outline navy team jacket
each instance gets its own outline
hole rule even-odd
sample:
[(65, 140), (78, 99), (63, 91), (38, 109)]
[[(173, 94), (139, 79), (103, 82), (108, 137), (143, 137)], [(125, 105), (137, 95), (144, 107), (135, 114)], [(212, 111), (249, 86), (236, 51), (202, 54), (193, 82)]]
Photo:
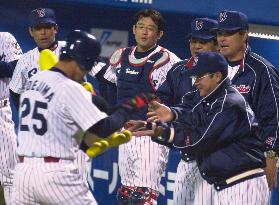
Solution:
[[(182, 112), (178, 112), (181, 108), (172, 107), (183, 117), (183, 124), (179, 123), (173, 122), (171, 128), (175, 132), (165, 131), (162, 138), (166, 139), (180, 150), (194, 153), (196, 158), (199, 169), (203, 178), (210, 184), (218, 184), (231, 177), (249, 170), (260, 168), (265, 166), (265, 161), (263, 145), (259, 135), (257, 134), (258, 126), (255, 116), (249, 105), (235, 87), (231, 85), (230, 81), (227, 77), (212, 93), (205, 97), (201, 98), (198, 91), (189, 92), (184, 97), (186, 103), (183, 104)], [(174, 133), (174, 138), (171, 140), (169, 133)]]
[(173, 65), (172, 69), (168, 72), (165, 82), (159, 87), (156, 93), (157, 95), (163, 103), (169, 106), (173, 106), (181, 103), (181, 99), (185, 94), (186, 93), (195, 89), (195, 88), (192, 84), (192, 79), (188, 76), (184, 74), (187, 70), (192, 68), (193, 58), (189, 58), (191, 59), (186, 59), (179, 62)]
[(240, 68), (238, 72), (232, 80), (232, 84), (234, 84), (238, 90), (245, 98), (254, 112), (259, 123), (259, 133), (261, 137), (265, 144), (265, 149), (268, 150), (272, 149), (279, 153), (279, 71), (270, 63), (265, 59), (258, 55), (252, 52), (248, 46), (244, 58), (240, 65)]

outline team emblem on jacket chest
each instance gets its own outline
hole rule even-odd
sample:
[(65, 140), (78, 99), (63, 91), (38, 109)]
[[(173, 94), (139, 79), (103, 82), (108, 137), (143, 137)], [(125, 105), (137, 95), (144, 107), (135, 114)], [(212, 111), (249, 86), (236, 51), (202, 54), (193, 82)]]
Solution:
[(251, 89), (252, 88), (248, 85), (238, 85), (240, 86), (236, 86), (236, 87), (240, 93), (249, 93)]

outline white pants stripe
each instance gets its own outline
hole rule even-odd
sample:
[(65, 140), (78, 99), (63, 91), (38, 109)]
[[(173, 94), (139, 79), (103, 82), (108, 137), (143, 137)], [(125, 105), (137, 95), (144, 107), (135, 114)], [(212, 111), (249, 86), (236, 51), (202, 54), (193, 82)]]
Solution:
[(262, 177), (258, 177), (250, 179), (218, 192), (214, 190), (214, 205), (268, 205), (269, 191), (267, 183), (266, 176), (260, 176)]
[(13, 193), (13, 204), (18, 205), (35, 205), (42, 204), (65, 205), (67, 204), (72, 205), (97, 205), (97, 203), (89, 190), (87, 183), (83, 181), (75, 164), (69, 160), (61, 160), (57, 162), (44, 163), (43, 158), (24, 158), (24, 162), (16, 164), (16, 169)]
[(211, 205), (212, 203), (212, 193), (213, 187), (210, 185), (204, 180), (202, 178), (198, 169), (197, 165), (195, 161), (190, 162), (186, 162), (182, 160), (178, 163), (177, 174), (175, 181), (174, 194), (173, 201), (174, 205)]
[(169, 148), (160, 144), (153, 142), (149, 136), (143, 136), (141, 137), (132, 137), (131, 141), (125, 144), (119, 146), (119, 157), (118, 155), (119, 163), (119, 173), (121, 177), (121, 183), (126, 186), (135, 187), (147, 187), (159, 192), (159, 187), (161, 178), (166, 167), (166, 164), (168, 160)]
[(201, 176), (195, 161), (191, 162), (186, 162), (181, 160), (178, 166), (177, 171), (177, 176), (175, 182), (174, 195), (173, 199), (174, 205), (268, 205), (269, 192), (265, 176), (257, 177), (237, 184), (231, 187), (225, 189), (221, 191), (216, 191), (213, 186), (207, 183)]

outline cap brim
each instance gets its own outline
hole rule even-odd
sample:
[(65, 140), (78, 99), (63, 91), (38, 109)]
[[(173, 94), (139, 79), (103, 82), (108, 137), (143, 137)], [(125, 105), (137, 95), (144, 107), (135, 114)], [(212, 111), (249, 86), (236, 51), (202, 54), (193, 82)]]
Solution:
[(202, 74), (203, 74), (201, 70), (202, 69), (196, 68), (191, 68), (193, 69), (188, 69), (185, 73), (185, 75), (190, 76), (188, 77), (193, 76), (198, 76)]
[(219, 27), (221, 28), (212, 28), (211, 31), (236, 31), (242, 29), (241, 27), (226, 28)]
[(212, 35), (192, 35), (192, 34), (188, 37), (190, 38), (194, 38), (204, 40), (211, 40), (216, 38), (216, 36)]
[(52, 20), (44, 20), (36, 22), (35, 22), (29, 25), (32, 27), (38, 26), (41, 25), (56, 25), (56, 22)]

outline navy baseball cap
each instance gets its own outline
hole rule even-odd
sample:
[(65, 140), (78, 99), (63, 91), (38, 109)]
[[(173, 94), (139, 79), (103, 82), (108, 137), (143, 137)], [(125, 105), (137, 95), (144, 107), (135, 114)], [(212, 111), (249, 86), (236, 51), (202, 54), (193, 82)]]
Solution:
[(49, 8), (37, 8), (39, 9), (32, 10), (29, 16), (29, 26), (33, 27), (37, 26), (41, 24), (56, 24), (56, 19), (55, 14), (53, 10)]
[(191, 23), (191, 32), (188, 37), (193, 38), (195, 38), (205, 40), (210, 40), (216, 38), (216, 31), (215, 33), (212, 29), (217, 27), (218, 26), (218, 22), (215, 20), (207, 18), (195, 18)]
[(185, 73), (189, 76), (199, 76), (203, 75), (207, 73), (214, 73), (219, 71), (222, 72), (227, 72), (228, 68), (228, 64), (224, 56), (219, 53), (215, 52), (203, 52), (199, 53), (194, 57), (194, 61), (192, 69), (187, 70)]
[(236, 11), (229, 11), (225, 10), (221, 12), (220, 11), (218, 21), (218, 25), (216, 28), (216, 30), (232, 31), (241, 30), (248, 30), (249, 28), (248, 19), (246, 15), (244, 13)]

